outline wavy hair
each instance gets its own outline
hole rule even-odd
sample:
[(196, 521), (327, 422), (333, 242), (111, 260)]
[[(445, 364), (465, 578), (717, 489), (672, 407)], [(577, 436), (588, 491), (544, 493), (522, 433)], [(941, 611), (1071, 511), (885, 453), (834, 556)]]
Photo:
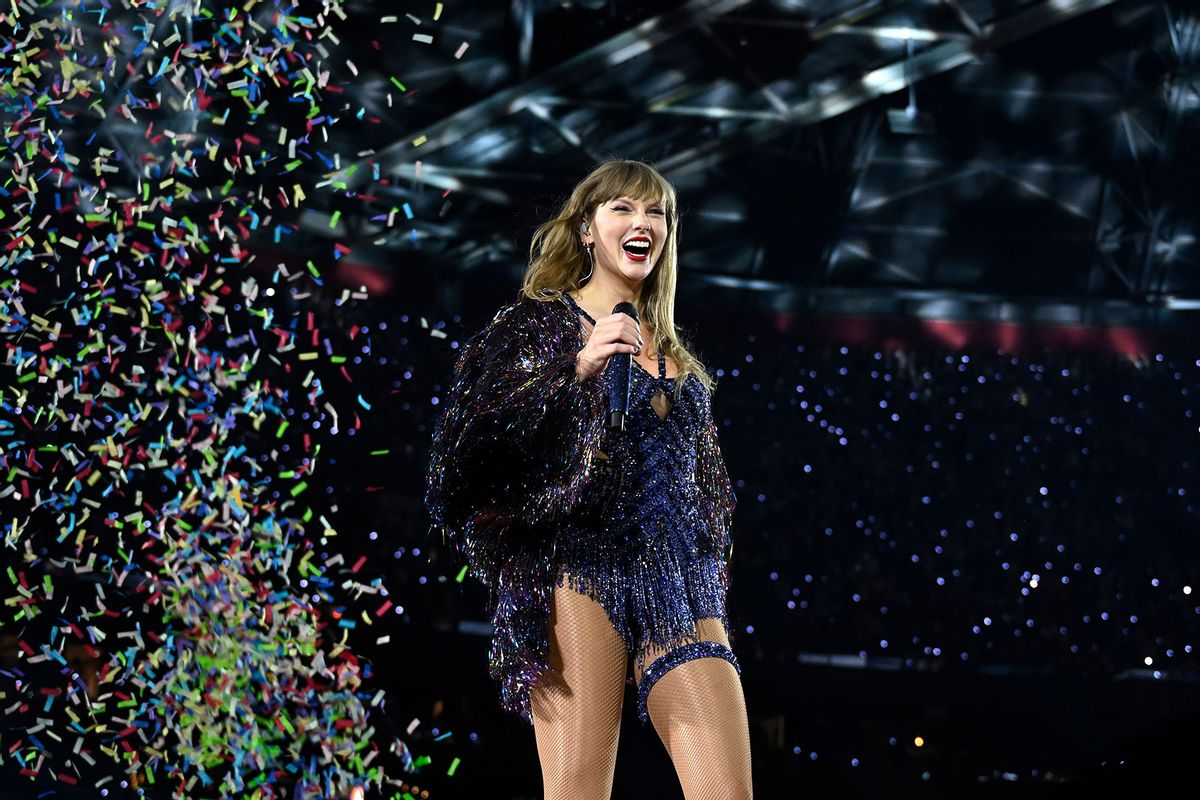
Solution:
[(653, 326), (655, 347), (676, 363), (680, 371), (673, 386), (677, 397), (688, 374), (695, 374), (710, 394), (715, 388), (714, 382), (676, 327), (674, 321), (674, 302), (677, 278), (677, 242), (679, 223), (674, 187), (651, 165), (636, 160), (610, 159), (601, 163), (576, 185), (556, 215), (535, 229), (530, 246), (530, 261), (523, 278), (519, 296), (545, 302), (558, 301), (564, 293), (578, 291), (591, 268), (590, 259), (579, 236), (581, 223), (591, 224), (597, 206), (622, 196), (663, 203), (668, 232), (658, 261), (635, 299), (639, 320), (648, 321)]

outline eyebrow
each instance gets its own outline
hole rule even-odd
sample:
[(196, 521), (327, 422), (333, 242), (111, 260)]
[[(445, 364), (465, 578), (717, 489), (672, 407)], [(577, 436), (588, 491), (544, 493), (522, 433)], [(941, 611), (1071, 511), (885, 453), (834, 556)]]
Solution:
[[(620, 196), (616, 198), (612, 202), (624, 201), (625, 202), (639, 202), (627, 196)], [(661, 207), (665, 205), (662, 201), (655, 201), (649, 204), (652, 206), (657, 206)]]

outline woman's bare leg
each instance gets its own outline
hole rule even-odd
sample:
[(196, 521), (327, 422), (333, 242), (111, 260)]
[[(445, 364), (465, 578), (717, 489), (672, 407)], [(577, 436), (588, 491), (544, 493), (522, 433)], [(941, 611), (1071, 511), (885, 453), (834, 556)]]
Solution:
[[(651, 688), (646, 703), (651, 721), (671, 757), (687, 800), (739, 800), (752, 797), (751, 761), (747, 713), (739, 675), (732, 663), (721, 658), (704, 657), (686, 661), (663, 674)], [(698, 621), (697, 630), (701, 640), (730, 646), (720, 619), (707, 618)], [(648, 668), (665, 652), (651, 650), (645, 656), (641, 666)], [(643, 669), (635, 667), (635, 676), (640, 685)]]
[(611, 797), (627, 666), (626, 647), (601, 606), (591, 598), (565, 587), (554, 587), (549, 627), (550, 651), (550, 670), (542, 675), (531, 693), (532, 716), (546, 800), (569, 799), (574, 800), (607, 800)]

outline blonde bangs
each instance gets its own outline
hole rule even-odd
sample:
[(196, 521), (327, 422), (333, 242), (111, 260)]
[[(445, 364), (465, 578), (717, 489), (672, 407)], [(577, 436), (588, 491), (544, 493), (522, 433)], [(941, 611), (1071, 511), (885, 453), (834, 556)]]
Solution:
[(676, 206), (674, 188), (657, 172), (634, 162), (638, 166), (630, 166), (623, 169), (614, 169), (604, 174), (584, 203), (589, 208), (593, 208), (601, 204), (623, 196), (642, 202), (655, 202), (662, 203), (667, 216), (668, 223), (675, 218)]

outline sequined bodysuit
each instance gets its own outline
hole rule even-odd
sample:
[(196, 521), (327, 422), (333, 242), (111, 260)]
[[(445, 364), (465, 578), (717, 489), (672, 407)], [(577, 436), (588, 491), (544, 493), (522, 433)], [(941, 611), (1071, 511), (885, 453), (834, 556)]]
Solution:
[[(577, 353), (586, 343), (578, 306), (565, 294), (553, 292), (543, 298), (525, 297), (499, 310), (491, 322), (463, 346), (434, 428), (425, 500), (433, 529), (466, 560), (471, 575), (489, 586), (493, 633), (489, 658), (490, 672), (500, 683), (502, 705), (530, 720), (529, 692), (549, 664), (548, 620), (554, 586), (567, 584), (599, 601), (630, 652), (640, 657), (648, 645), (663, 648), (696, 641), (695, 620), (706, 617), (725, 619), (726, 563), (735, 498), (719, 447), (709, 393), (694, 373), (681, 380), (667, 378), (661, 355), (658, 377), (633, 363), (629, 414), (624, 431), (607, 431), (607, 372), (580, 382), (575, 373)], [(661, 419), (650, 401), (658, 389), (673, 401)]]
[[(662, 418), (651, 403), (657, 391), (671, 398), (673, 379), (667, 378), (665, 356), (659, 351), (657, 377), (633, 360), (631, 367), (630, 406), (624, 430), (606, 430), (599, 449), (609, 457), (599, 462), (595, 484), (563, 524), (554, 547), (559, 585), (568, 585), (600, 602), (631, 653), (640, 657), (648, 646), (665, 647), (694, 639), (695, 621), (707, 617), (725, 618), (726, 573), (723, 556), (704, 547), (705, 523), (700, 510), (699, 490), (695, 481), (696, 445), (708, 409), (706, 392), (696, 375), (690, 375)], [(566, 294), (562, 297), (593, 326), (596, 322)], [(606, 395), (613, 371), (606, 369), (597, 379), (602, 380)]]

